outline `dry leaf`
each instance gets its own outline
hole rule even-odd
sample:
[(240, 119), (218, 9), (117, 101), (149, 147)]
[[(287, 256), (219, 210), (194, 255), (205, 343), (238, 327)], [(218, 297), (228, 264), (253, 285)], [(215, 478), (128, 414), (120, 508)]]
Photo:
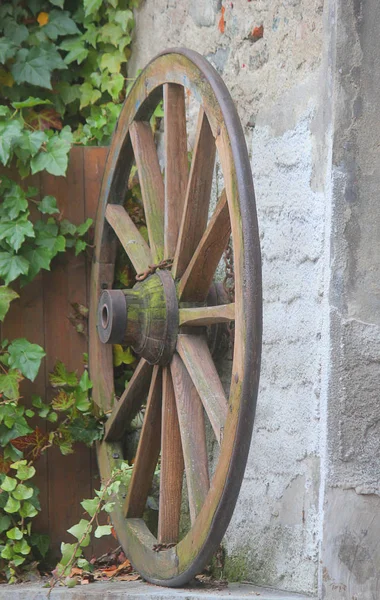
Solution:
[(129, 573), (131, 574), (129, 574), (121, 575), (117, 577), (117, 580), (120, 581), (136, 581), (142, 578), (139, 576), (141, 575)]
[(45, 25), (49, 22), (49, 17), (48, 13), (44, 12), (40, 12), (37, 17), (37, 21), (41, 27)]

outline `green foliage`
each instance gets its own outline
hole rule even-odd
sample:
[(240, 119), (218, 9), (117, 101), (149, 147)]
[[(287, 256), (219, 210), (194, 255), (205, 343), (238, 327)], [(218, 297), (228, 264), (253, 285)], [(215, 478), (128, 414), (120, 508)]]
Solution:
[(10, 583), (17, 581), (17, 569), (26, 562), (28, 556), (35, 546), (42, 557), (41, 548), (46, 553), (47, 549), (46, 542), (43, 546), (43, 536), (34, 537), (31, 533), (31, 519), (36, 515), (40, 509), (38, 498), (38, 492), (35, 486), (29, 481), (35, 473), (34, 467), (28, 465), (26, 460), (20, 460), (8, 466), (13, 470), (12, 475), (0, 474), (0, 507), (0, 556), (7, 565), (6, 574)]
[[(25, 190), (7, 177), (3, 176), (0, 182), (0, 196), (3, 200), (0, 204), (0, 278), (4, 279), (5, 286), (0, 286), (0, 320), (4, 319), (10, 302), (17, 297), (16, 292), (6, 286), (20, 277), (21, 286), (26, 284), (39, 273), (41, 269), (50, 270), (51, 262), (56, 255), (70, 247), (78, 248), (78, 243), (82, 244), (80, 250), (86, 249), (87, 244), (84, 238), (93, 221), (89, 220), (77, 227), (67, 221), (60, 219), (60, 215), (55, 198), (51, 196), (45, 196), (39, 201), (34, 199), (36, 190), (30, 187)], [(31, 204), (36, 206), (41, 215), (40, 219), (31, 220)]]
[[(65, 176), (70, 148), (74, 144), (109, 144), (127, 89), (126, 69), (134, 20), (132, 10), (137, 4), (137, 0), (81, 0), (77, 2), (58, 0), (6, 0), (0, 3), (0, 166), (18, 171), (17, 182), (2, 174), (0, 180), (0, 321), (4, 320), (13, 302), (17, 302), (19, 287), (28, 284), (43, 270), (50, 270), (54, 257), (70, 248), (76, 255), (87, 248), (86, 237), (93, 221), (89, 219), (78, 227), (62, 217), (54, 196), (39, 197), (37, 189), (21, 185), (19, 179), (45, 171), (54, 176)], [(59, 362), (49, 380), (56, 394), (49, 403), (36, 396), (32, 397), (32, 408), (23, 406), (20, 389), (23, 379), (35, 380), (45, 353), (43, 348), (23, 338), (10, 341), (4, 340), (0, 349), (0, 570), (10, 582), (18, 581), (22, 570), (44, 557), (48, 549), (48, 537), (32, 532), (33, 520), (40, 509), (37, 489), (33, 483), (35, 461), (52, 446), (57, 446), (63, 454), (71, 453), (76, 442), (91, 445), (103, 435), (103, 416), (95, 417), (91, 397), (91, 382), (86, 371), (80, 376), (68, 370)], [(94, 514), (89, 522), (84, 519), (71, 532), (81, 535), (73, 556), (80, 561), (81, 553), (90, 532), (83, 536)], [(110, 490), (95, 499), (105, 512), (111, 510)], [(74, 544), (63, 544), (62, 565), (70, 562)], [(134, 359), (129, 351), (122, 350), (118, 357), (122, 368)], [(95, 536), (105, 535), (111, 529), (107, 524), (95, 528)], [(85, 307), (80, 307), (81, 317), (86, 318)], [(117, 480), (109, 488), (115, 494)], [(48, 434), (44, 424), (50, 422)]]
[[(0, 145), (0, 160), (6, 163), (19, 134), (17, 123), (21, 123), (22, 130), (27, 133), (23, 143), (28, 146), (30, 133), (47, 129), (54, 129), (53, 141), (44, 140), (45, 145), (33, 161), (33, 172), (46, 168), (54, 172), (63, 169), (65, 145), (57, 134), (64, 124), (69, 124), (74, 133), (75, 140), (80, 143), (101, 144), (108, 143), (126, 93), (127, 84), (126, 67), (130, 52), (131, 35), (134, 25), (133, 8), (139, 3), (135, 0), (84, 0), (77, 3), (71, 2), (39, 0), (27, 3), (8, 0), (0, 8), (0, 97), (4, 106), (15, 109), (17, 114), (4, 115), (13, 122), (2, 134), (3, 141)], [(44, 157), (45, 150), (49, 157)]]
[(112, 527), (110, 524), (100, 525), (98, 521), (101, 513), (109, 513), (113, 510), (117, 500), (117, 495), (121, 488), (125, 494), (132, 475), (132, 467), (123, 461), (119, 461), (118, 466), (113, 468), (110, 478), (102, 483), (100, 490), (95, 490), (96, 494), (94, 498), (83, 500), (80, 504), (90, 517), (89, 519), (82, 518), (78, 523), (71, 527), (68, 531), (77, 541), (71, 544), (61, 543), (61, 549), (62, 557), (55, 570), (56, 575), (51, 585), (52, 588), (58, 583), (64, 582), (70, 588), (73, 580), (69, 578), (72, 567), (76, 564), (80, 567), (86, 570), (91, 571), (92, 566), (84, 558), (82, 553), (84, 548), (88, 546), (90, 542), (90, 537), (93, 533), (95, 539), (112, 534)]
[[(90, 395), (92, 384), (86, 371), (79, 377), (76, 373), (68, 371), (62, 363), (58, 363), (50, 376), (57, 393), (50, 403), (44, 403), (40, 397), (34, 396), (32, 400), (33, 410), (25, 408), (20, 402), (19, 384), (23, 377), (32, 380), (38, 371), (41, 360), (44, 355), (42, 348), (22, 338), (8, 343), (3, 343), (0, 358), (1, 363), (8, 372), (0, 375), (1, 404), (0, 415), (0, 556), (6, 563), (5, 574), (10, 582), (18, 580), (21, 568), (28, 567), (35, 559), (40, 560), (48, 551), (48, 538), (31, 532), (33, 519), (39, 512), (38, 491), (32, 481), (36, 471), (33, 463), (52, 446), (58, 447), (62, 454), (72, 453), (75, 442), (82, 442), (90, 445), (103, 436), (103, 417), (93, 417), (93, 407)], [(38, 417), (55, 425), (48, 433), (36, 426), (31, 426), (30, 419)], [(83, 548), (86, 540), (82, 540)]]

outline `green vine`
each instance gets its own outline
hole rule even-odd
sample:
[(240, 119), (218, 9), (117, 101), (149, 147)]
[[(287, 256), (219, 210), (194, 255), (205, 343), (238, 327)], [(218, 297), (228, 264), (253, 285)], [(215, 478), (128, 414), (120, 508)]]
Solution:
[[(49, 546), (48, 536), (34, 533), (32, 529), (32, 520), (41, 509), (38, 499), (38, 488), (30, 481), (36, 473), (34, 462), (52, 446), (57, 446), (64, 455), (72, 453), (74, 442), (82, 442), (89, 446), (103, 437), (103, 416), (95, 418), (90, 393), (92, 385), (86, 369), (80, 377), (74, 372), (68, 372), (63, 364), (59, 362), (49, 377), (51, 386), (57, 390), (55, 397), (48, 405), (38, 396), (32, 396), (32, 408), (25, 408), (20, 401), (19, 384), (24, 377), (32, 381), (36, 376), (45, 353), (41, 347), (24, 339), (16, 339), (10, 344), (3, 342), (0, 359), (4, 372), (0, 377), (2, 396), (0, 415), (0, 444), (2, 451), (0, 462), (0, 555), (3, 563), (2, 572), (10, 583), (14, 582), (22, 578), (21, 566), (29, 568), (35, 560), (41, 560), (45, 556)], [(47, 432), (43, 431), (46, 420), (55, 425)], [(31, 418), (35, 424), (36, 418), (41, 419), (41, 426), (31, 426)]]
[[(77, 226), (62, 218), (54, 196), (39, 197), (39, 189), (21, 185), (21, 179), (44, 171), (56, 176), (65, 176), (69, 152), (73, 144), (108, 145), (124, 100), (128, 84), (126, 67), (134, 22), (132, 9), (138, 4), (137, 0), (28, 0), (9, 0), (0, 4), (0, 187), (0, 321), (4, 320), (11, 304), (19, 295), (19, 288), (33, 280), (42, 269), (49, 270), (55, 257), (71, 248), (77, 255), (87, 248), (87, 233), (92, 224), (90, 219)], [(39, 512), (38, 490), (33, 481), (36, 460), (52, 446), (58, 446), (64, 455), (72, 452), (75, 441), (90, 445), (103, 436), (103, 415), (95, 417), (90, 395), (91, 385), (86, 369), (81, 376), (68, 372), (62, 363), (58, 362), (49, 382), (58, 391), (50, 404), (34, 396), (25, 407), (19, 391), (23, 378), (34, 382), (45, 354), (43, 348), (23, 338), (1, 342), (0, 356), (0, 576), (12, 583), (17, 581), (46, 555), (49, 543), (48, 538), (33, 531), (33, 519)], [(127, 365), (135, 358), (123, 349), (115, 348), (115, 364)], [(46, 420), (51, 424), (46, 434), (44, 425)]]
[(71, 535), (77, 539), (77, 543), (61, 543), (62, 558), (54, 571), (54, 577), (50, 585), (52, 589), (56, 584), (64, 582), (69, 587), (74, 587), (78, 582), (78, 578), (70, 576), (72, 568), (75, 564), (89, 574), (93, 571), (93, 565), (86, 560), (83, 555), (83, 549), (89, 545), (90, 541), (90, 537), (93, 533), (95, 539), (112, 534), (112, 526), (108, 524), (103, 525), (99, 523), (99, 518), (102, 511), (108, 515), (113, 510), (117, 501), (117, 495), (121, 487), (125, 490), (127, 489), (132, 475), (132, 467), (122, 460), (119, 466), (113, 469), (110, 478), (102, 483), (100, 490), (95, 490), (95, 496), (90, 499), (82, 500), (81, 505), (90, 518), (86, 519), (82, 518), (79, 522), (71, 527), (68, 531)]

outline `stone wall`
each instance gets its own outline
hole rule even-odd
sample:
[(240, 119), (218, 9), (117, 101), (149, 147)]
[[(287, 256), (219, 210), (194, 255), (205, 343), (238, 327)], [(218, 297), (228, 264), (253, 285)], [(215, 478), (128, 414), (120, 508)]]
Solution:
[(316, 132), (320, 95), (319, 76), (321, 61), (323, 0), (267, 0), (224, 2), (224, 33), (221, 25), (222, 3), (218, 0), (191, 2), (168, 0), (145, 0), (136, 14), (136, 33), (130, 65), (133, 74), (158, 52), (169, 47), (186, 46), (204, 54), (223, 77), (237, 106), (245, 131), (252, 162), (262, 241), (264, 297), (264, 334), (263, 363), (257, 417), (249, 461), (239, 500), (225, 540), (227, 554), (225, 572), (230, 579), (245, 579), (296, 591), (315, 592), (317, 583), (319, 467), (319, 410), (323, 281), (324, 207), (323, 184), (324, 177)]
[(380, 215), (377, 198), (380, 169), (375, 159), (380, 137), (378, 111), (380, 92), (380, 9), (377, 0), (242, 0), (197, 0), (144, 0), (136, 13), (136, 32), (130, 64), (132, 76), (156, 54), (168, 47), (186, 46), (205, 55), (223, 77), (238, 108), (251, 157), (261, 233), (263, 264), (264, 321), (263, 362), (257, 415), (249, 460), (238, 504), (225, 538), (226, 552), (225, 574), (231, 579), (244, 579), (298, 592), (316, 593), (329, 600), (376, 600), (380, 599), (379, 512), (380, 405), (379, 336)]

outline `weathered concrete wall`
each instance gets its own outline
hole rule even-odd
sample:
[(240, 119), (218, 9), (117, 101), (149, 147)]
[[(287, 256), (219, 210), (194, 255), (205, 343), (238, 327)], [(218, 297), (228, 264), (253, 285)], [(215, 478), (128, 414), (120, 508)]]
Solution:
[(380, 596), (380, 398), (380, 216), (379, 193), (380, 186), (379, 151), (380, 127), (379, 111), (380, 95), (380, 3), (376, 0), (348, 1), (331, 2), (331, 39), (336, 39), (331, 54), (334, 74), (332, 170), (331, 206), (332, 210), (330, 313), (331, 348), (329, 384), (326, 409), (326, 487), (324, 495), (324, 530), (321, 560), (321, 597), (331, 600), (377, 600)]
[[(322, 355), (326, 353), (322, 331), (322, 306), (324, 290), (324, 253), (326, 150), (321, 103), (324, 88), (322, 73), (323, 17), (323, 0), (238, 0), (234, 2), (207, 0), (188, 2), (177, 0), (144, 0), (136, 14), (136, 33), (130, 65), (132, 75), (158, 52), (168, 47), (186, 46), (204, 54), (222, 75), (237, 106), (245, 131), (252, 162), (262, 240), (264, 295), (264, 345), (260, 395), (253, 442), (246, 474), (234, 516), (226, 536), (227, 557), (224, 573), (230, 578), (244, 579), (292, 590), (311, 593), (317, 589), (319, 529), (319, 404)], [(223, 34), (219, 28), (222, 4), (224, 8), (225, 29)], [(264, 36), (258, 40), (254, 30), (262, 26)]]

